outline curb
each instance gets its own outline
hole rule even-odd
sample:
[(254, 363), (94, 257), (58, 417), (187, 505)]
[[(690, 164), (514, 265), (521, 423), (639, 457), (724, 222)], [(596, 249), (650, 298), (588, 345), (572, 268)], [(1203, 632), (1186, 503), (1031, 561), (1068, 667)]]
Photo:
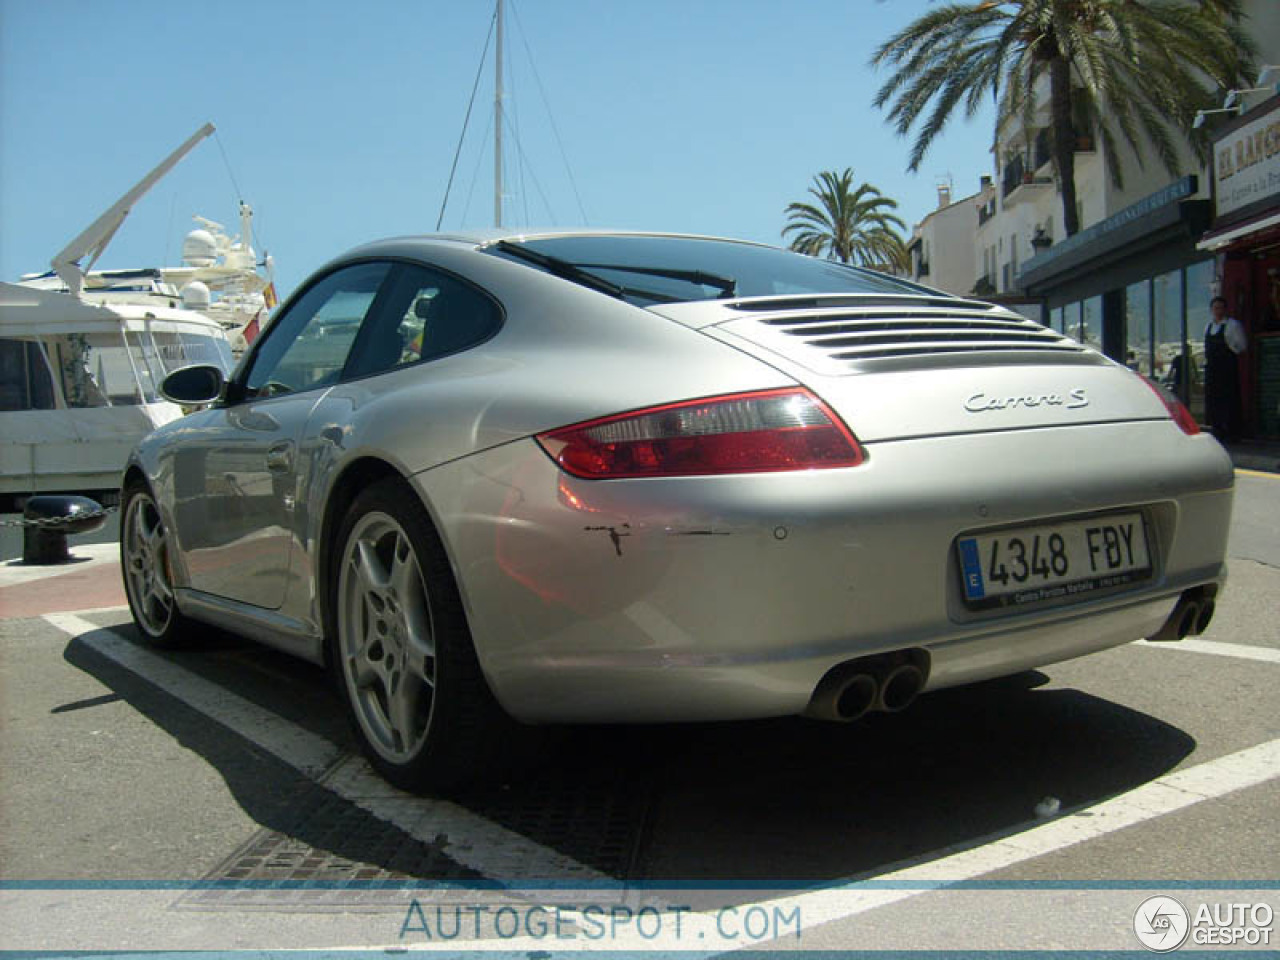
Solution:
[(1254, 452), (1239, 452), (1228, 450), (1235, 468), (1271, 473), (1280, 474), (1280, 451), (1264, 453)]

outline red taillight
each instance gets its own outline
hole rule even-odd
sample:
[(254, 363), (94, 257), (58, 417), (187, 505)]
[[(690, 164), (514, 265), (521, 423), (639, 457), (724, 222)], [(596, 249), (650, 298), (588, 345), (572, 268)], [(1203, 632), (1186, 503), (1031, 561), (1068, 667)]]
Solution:
[(665, 405), (581, 423), (539, 435), (537, 440), (562, 469), (575, 476), (588, 479), (610, 479), (788, 471), (858, 466), (865, 457), (854, 436), (833, 412), (806, 389), (787, 388), (722, 396)]
[(1166, 389), (1144, 375), (1140, 374), (1141, 378), (1162, 401), (1173, 420), (1184, 433), (1190, 436), (1196, 435), (1201, 432), (1198, 424), (1186, 406), (1176, 397)]

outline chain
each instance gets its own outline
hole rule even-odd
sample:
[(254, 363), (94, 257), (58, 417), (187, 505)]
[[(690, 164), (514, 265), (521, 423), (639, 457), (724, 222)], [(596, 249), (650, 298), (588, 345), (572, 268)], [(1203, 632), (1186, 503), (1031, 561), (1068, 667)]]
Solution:
[(60, 517), (8, 520), (0, 520), (0, 527), (56, 527), (67, 523), (107, 516), (117, 512), (119, 508), (115, 506), (110, 506), (91, 511), (82, 512)]

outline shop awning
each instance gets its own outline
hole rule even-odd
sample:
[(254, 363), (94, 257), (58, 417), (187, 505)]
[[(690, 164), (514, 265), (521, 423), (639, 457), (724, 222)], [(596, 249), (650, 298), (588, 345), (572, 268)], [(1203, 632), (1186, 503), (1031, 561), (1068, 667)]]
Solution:
[(1197, 244), (1197, 249), (1215, 251), (1227, 246), (1244, 237), (1276, 227), (1280, 227), (1280, 212), (1265, 213), (1246, 222), (1231, 225), (1207, 232)]
[[(1203, 236), (1210, 223), (1210, 200), (1193, 198), (1197, 190), (1197, 176), (1189, 175), (1068, 238), (1062, 240), (1025, 262), (1019, 274), (1018, 285), (1025, 294), (1040, 297), (1083, 282), (1085, 277), (1116, 269), (1119, 264), (1136, 262), (1145, 252), (1172, 244), (1183, 245), (1189, 253), (1196, 238)], [(1131, 281), (1113, 278), (1113, 283), (1120, 285)]]

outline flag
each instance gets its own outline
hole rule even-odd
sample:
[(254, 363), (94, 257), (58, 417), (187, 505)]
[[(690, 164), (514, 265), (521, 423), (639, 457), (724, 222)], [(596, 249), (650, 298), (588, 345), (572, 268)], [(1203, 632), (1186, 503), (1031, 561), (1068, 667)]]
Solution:
[(267, 285), (263, 292), (264, 300), (268, 310), (274, 309), (278, 303), (278, 297), (273, 281)]
[(244, 328), (242, 332), (246, 345), (252, 344), (260, 332), (259, 318), (261, 315), (261, 310)]

